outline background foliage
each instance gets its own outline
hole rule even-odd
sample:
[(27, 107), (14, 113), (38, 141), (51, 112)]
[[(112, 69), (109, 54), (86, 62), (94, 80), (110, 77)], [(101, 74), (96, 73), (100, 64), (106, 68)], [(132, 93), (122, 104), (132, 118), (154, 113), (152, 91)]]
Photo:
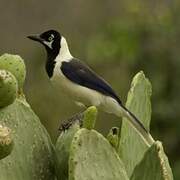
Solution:
[[(12, 1), (4, 0), (0, 0), (0, 35), (1, 39), (0, 48), (0, 54), (6, 52), (19, 54), (26, 60), (27, 70), (28, 72), (25, 89), (28, 99), (34, 109), (54, 139), (57, 137), (57, 131), (60, 121), (70, 116), (74, 113), (80, 110), (59, 92), (55, 91), (48, 79), (44, 69), (44, 62), (46, 57), (45, 52), (42, 47), (28, 40), (26, 36), (33, 33), (39, 33), (48, 29), (58, 29), (68, 40), (72, 54), (77, 57), (85, 61), (109, 82), (110, 82), (121, 98), (125, 102), (127, 92), (129, 88), (131, 79), (139, 70), (143, 70), (152, 83), (153, 89), (152, 104), (153, 102), (153, 112), (151, 128), (153, 136), (157, 139), (163, 141), (165, 149), (168, 155), (174, 173), (175, 179), (180, 179), (180, 158), (178, 153), (180, 149), (180, 121), (179, 123), (180, 115), (179, 107), (180, 97), (180, 82), (179, 84), (180, 70), (180, 2), (177, 0), (154, 0), (150, 1), (146, 0), (120, 0), (108, 1), (98, 0), (85, 1), (79, 0), (75, 1), (71, 0), (37, 1), (33, 0), (29, 1), (16, 0)], [(120, 121), (115, 117), (100, 112), (98, 122), (97, 129), (101, 129), (102, 133), (107, 133), (109, 128), (114, 125), (118, 125)]]

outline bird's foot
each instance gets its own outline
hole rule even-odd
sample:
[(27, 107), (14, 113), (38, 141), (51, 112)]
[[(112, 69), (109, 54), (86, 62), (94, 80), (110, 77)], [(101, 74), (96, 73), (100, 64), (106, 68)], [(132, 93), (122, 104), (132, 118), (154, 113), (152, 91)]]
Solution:
[(81, 128), (83, 121), (84, 111), (85, 110), (81, 111), (80, 112), (75, 114), (69, 118), (65, 120), (60, 124), (59, 131), (61, 132), (66, 130), (70, 128), (74, 123), (78, 122)]

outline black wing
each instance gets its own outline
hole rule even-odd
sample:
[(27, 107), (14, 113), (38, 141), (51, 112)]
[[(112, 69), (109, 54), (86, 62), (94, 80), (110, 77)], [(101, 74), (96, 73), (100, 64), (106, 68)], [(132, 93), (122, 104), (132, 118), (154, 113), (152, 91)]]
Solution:
[(121, 102), (119, 98), (109, 84), (104, 80), (100, 77), (94, 72), (85, 64), (79, 60), (77, 59), (72, 59), (71, 61), (67, 62), (62, 62), (61, 69), (64, 75), (70, 80), (75, 83), (80, 85), (97, 91), (103, 94), (111, 97), (117, 100), (118, 103), (121, 104)]

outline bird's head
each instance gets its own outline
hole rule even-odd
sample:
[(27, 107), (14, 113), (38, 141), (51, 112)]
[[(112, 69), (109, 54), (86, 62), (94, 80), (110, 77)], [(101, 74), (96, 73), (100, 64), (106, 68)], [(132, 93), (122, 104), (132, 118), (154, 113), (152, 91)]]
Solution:
[(66, 40), (58, 31), (54, 30), (48, 30), (48, 31), (41, 33), (42, 34), (28, 36), (29, 39), (36, 41), (40, 43), (46, 48), (47, 54), (46, 70), (50, 78), (52, 75), (55, 64), (55, 59), (59, 56), (60, 58), (56, 60), (56, 62), (62, 60), (67, 60), (72, 58), (71, 54), (69, 51), (69, 49)]
[(61, 35), (58, 31), (54, 30), (48, 30), (48, 31), (41, 33), (42, 34), (28, 36), (29, 39), (36, 41), (40, 43), (45, 47), (48, 54), (58, 54), (61, 47), (61, 40), (62, 36)]

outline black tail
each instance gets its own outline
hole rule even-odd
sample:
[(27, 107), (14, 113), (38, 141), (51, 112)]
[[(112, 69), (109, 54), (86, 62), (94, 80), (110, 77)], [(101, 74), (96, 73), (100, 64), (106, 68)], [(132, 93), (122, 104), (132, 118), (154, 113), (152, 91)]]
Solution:
[(129, 121), (132, 126), (144, 140), (145, 141), (147, 145), (151, 146), (154, 142), (154, 140), (151, 135), (141, 122), (136, 118), (136, 116), (125, 107), (121, 104), (120, 106), (121, 106), (123, 110), (123, 114)]

